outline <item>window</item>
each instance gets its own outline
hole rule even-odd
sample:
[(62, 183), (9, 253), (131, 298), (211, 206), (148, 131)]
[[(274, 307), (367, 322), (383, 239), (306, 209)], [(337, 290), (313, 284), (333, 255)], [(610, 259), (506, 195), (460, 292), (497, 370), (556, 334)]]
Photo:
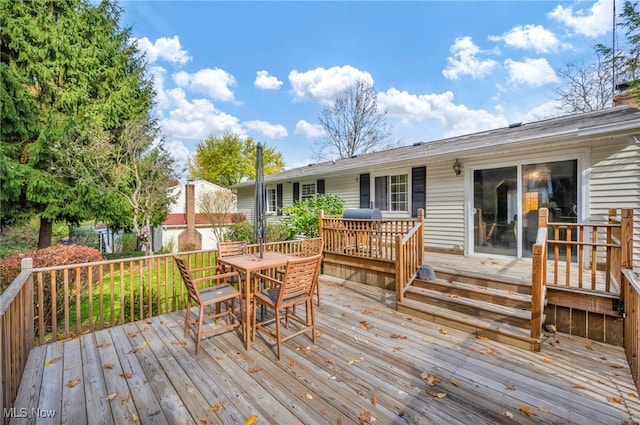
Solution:
[(266, 190), (266, 204), (267, 212), (270, 213), (276, 213), (277, 211), (277, 199), (276, 188), (274, 187), (268, 187)]
[(375, 177), (375, 207), (387, 211), (409, 211), (409, 183), (408, 174), (400, 174), (389, 176), (379, 176)]
[(304, 200), (314, 198), (316, 194), (316, 183), (302, 183), (301, 186), (301, 198), (299, 199)]

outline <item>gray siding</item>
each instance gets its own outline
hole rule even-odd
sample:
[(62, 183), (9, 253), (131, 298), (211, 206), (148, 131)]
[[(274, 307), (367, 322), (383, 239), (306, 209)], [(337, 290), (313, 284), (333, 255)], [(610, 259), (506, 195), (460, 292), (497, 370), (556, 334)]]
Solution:
[(451, 166), (451, 161), (434, 163), (427, 165), (425, 227), (425, 246), (430, 247), (449, 249), (463, 249), (465, 237), (464, 208), (464, 169), (460, 176), (454, 176)]

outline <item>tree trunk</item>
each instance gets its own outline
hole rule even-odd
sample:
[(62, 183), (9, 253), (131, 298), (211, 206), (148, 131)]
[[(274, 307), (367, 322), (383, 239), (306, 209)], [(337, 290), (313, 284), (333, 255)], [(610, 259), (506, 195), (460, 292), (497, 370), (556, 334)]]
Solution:
[(40, 221), (39, 234), (38, 245), (38, 249), (46, 248), (51, 246), (53, 222), (51, 220), (45, 219), (41, 217)]

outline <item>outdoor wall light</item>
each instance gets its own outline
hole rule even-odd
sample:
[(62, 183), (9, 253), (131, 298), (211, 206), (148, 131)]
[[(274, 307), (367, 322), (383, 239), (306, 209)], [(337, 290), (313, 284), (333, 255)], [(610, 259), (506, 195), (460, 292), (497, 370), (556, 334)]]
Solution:
[(459, 159), (456, 159), (454, 164), (453, 165), (453, 170), (456, 176), (459, 176), (461, 173), (461, 165), (458, 160)]

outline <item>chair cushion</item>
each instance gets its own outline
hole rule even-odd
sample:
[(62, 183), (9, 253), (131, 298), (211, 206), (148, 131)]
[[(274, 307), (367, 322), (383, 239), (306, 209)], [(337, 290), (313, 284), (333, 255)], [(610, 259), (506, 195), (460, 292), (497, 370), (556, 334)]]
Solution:
[[(270, 289), (262, 291), (263, 296), (264, 295), (271, 300), (273, 304), (275, 304), (277, 300), (279, 293), (279, 288), (272, 288), (274, 289)], [(302, 299), (306, 296), (303, 294), (300, 295), (288, 298), (283, 300), (283, 303), (287, 303), (300, 299)]]
[(211, 287), (202, 289), (200, 292), (200, 295), (203, 302), (206, 302), (220, 298), (236, 295), (239, 295), (239, 292), (233, 286), (226, 284), (222, 284)]

